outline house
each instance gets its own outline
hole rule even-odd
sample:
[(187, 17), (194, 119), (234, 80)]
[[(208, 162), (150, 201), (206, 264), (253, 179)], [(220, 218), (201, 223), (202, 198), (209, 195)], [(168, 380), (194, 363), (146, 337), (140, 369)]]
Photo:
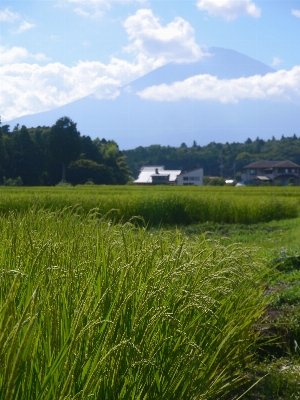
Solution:
[(180, 173), (177, 178), (177, 185), (192, 186), (203, 186), (203, 168), (199, 168), (184, 172)]
[(133, 182), (136, 184), (148, 184), (152, 185), (167, 184), (176, 184), (177, 177), (181, 172), (181, 170), (165, 170), (163, 166), (143, 166), (140, 170), (139, 177)]
[(164, 166), (143, 166), (140, 170), (139, 176), (134, 182), (135, 184), (154, 185), (176, 185), (192, 185), (203, 186), (203, 168), (199, 168), (189, 171), (183, 172), (180, 170), (165, 170)]
[(251, 184), (258, 185), (267, 183), (272, 184), (278, 184), (283, 186), (287, 186), (291, 183), (298, 185), (300, 184), (300, 166), (289, 160), (283, 161), (272, 161), (262, 160), (248, 165), (243, 168), (241, 176), (242, 181), (246, 184)]

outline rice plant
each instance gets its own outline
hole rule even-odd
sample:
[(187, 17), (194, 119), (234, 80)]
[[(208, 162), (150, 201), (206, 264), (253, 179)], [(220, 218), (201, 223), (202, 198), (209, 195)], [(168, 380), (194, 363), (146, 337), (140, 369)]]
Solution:
[[(256, 223), (297, 217), (299, 213), (299, 189), (291, 191), (290, 196), (284, 196), (281, 188), (276, 192), (273, 187), (269, 193), (261, 188), (245, 188), (241, 191), (237, 188), (224, 188), (220, 189), (200, 187), (126, 187), (116, 186), (108, 187), (95, 185), (70, 188), (3, 188), (0, 192), (0, 214), (7, 214), (11, 210), (21, 213), (29, 211), (34, 203), (36, 208), (54, 211), (80, 204), (79, 214), (88, 214), (91, 209), (98, 208), (100, 214), (104, 215), (110, 212), (114, 222), (123, 222), (130, 221), (133, 216), (140, 216), (149, 224), (156, 226), (162, 224), (182, 224), (201, 223), (209, 221), (222, 223)], [(295, 188), (286, 188), (287, 192)]]
[(30, 209), (21, 213), (12, 211), (0, 217), (0, 398), (4, 400), (61, 399), (213, 399), (221, 399), (247, 381), (246, 369), (251, 363), (257, 335), (252, 327), (264, 311), (265, 306), (261, 296), (264, 289), (263, 278), (266, 271), (262, 261), (252, 251), (233, 245), (225, 247), (216, 242), (189, 240), (177, 232), (159, 231), (152, 235), (143, 227), (128, 223), (113, 224), (109, 217), (100, 218), (97, 208), (82, 216), (78, 207), (56, 211)]

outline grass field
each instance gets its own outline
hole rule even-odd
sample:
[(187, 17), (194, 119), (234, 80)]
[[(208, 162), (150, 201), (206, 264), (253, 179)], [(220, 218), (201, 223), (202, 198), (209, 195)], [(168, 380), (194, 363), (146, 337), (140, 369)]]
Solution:
[(142, 217), (147, 224), (153, 225), (202, 223), (207, 221), (229, 223), (246, 223), (264, 222), (296, 217), (298, 213), (299, 201), (299, 190), (292, 188), (269, 188), (244, 188), (168, 187), (98, 186), (80, 186), (67, 188), (2, 188), (0, 195), (0, 213), (4, 214), (11, 209), (21, 213), (30, 209), (35, 206), (37, 210), (44, 209), (53, 211), (61, 210), (65, 207), (72, 207), (77, 206), (77, 213), (86, 214), (95, 208), (102, 216), (110, 212), (110, 218), (115, 222), (129, 222), (133, 216)]
[[(275, 357), (270, 349), (261, 356), (263, 317), (268, 309), (295, 309), (299, 299), (296, 270), (290, 266), (283, 268), (284, 258), (297, 254), (299, 247), (299, 188), (221, 188), (145, 188), (104, 186), (67, 188), (3, 188), (0, 192), (0, 223), (1, 229), (0, 252), (0, 399), (6, 399), (185, 399), (238, 399), (262, 376), (268, 375), (246, 394), (247, 398), (278, 399), (282, 393), (296, 399), (295, 384), (286, 385), (287, 379), (295, 380), (291, 373), (284, 376), (278, 372), (286, 362), (287, 344), (274, 346), (285, 354), (276, 355), (278, 369), (266, 359), (268, 355)], [(276, 388), (277, 397), (263, 397), (271, 381)], [(297, 339), (297, 315), (294, 311), (292, 338)], [(288, 361), (297, 367), (297, 347)], [(282, 287), (276, 292), (272, 290), (276, 285)], [(264, 295), (271, 288), (272, 296)]]

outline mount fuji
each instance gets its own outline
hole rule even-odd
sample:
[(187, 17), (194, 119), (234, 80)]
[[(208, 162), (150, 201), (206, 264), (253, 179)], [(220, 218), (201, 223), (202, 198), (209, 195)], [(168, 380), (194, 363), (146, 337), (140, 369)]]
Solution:
[(105, 99), (99, 99), (93, 94), (58, 108), (45, 112), (23, 116), (3, 123), (10, 124), (11, 128), (17, 124), (25, 125), (29, 128), (39, 126), (52, 126), (59, 117), (68, 116), (75, 122), (82, 135), (89, 135), (92, 139), (96, 137), (115, 140), (118, 144), (121, 150), (154, 144), (177, 146), (184, 142), (191, 146), (194, 140), (200, 145), (204, 145), (210, 142), (242, 142), (249, 138), (253, 139), (257, 137), (268, 139), (274, 136), (278, 138), (282, 135), (290, 136), (296, 133), (300, 134), (300, 107), (290, 102), (273, 102), (266, 100), (257, 100), (243, 99), (236, 103), (224, 103), (208, 100), (198, 100), (182, 99), (175, 101), (157, 101), (144, 99), (139, 94), (148, 88), (161, 85), (169, 85), (175, 82), (180, 82), (198, 75), (210, 75), (222, 80), (244, 78), (276, 72), (273, 68), (233, 50), (214, 47), (207, 50), (211, 55), (203, 58), (199, 61), (188, 64), (169, 63), (124, 86), (119, 89), (119, 96), (113, 100)]

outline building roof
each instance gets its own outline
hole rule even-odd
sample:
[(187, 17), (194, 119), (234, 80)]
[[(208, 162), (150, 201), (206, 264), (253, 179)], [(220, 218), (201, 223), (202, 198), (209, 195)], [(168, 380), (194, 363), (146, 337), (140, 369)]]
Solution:
[(141, 167), (140, 171), (152, 171), (152, 172), (156, 170), (156, 169), (159, 170), (164, 170), (165, 167), (161, 165), (156, 165), (152, 166), (145, 166)]
[(175, 182), (177, 178), (177, 177), (181, 172), (181, 170), (166, 170), (165, 171), (164, 166), (145, 166), (141, 168), (138, 178), (134, 181), (134, 183), (141, 184), (151, 184), (152, 182), (152, 177), (163, 176), (169, 176), (169, 182)]
[(281, 174), (277, 175), (275, 179), (281, 179), (294, 178), (298, 179), (300, 177), (296, 174), (291, 173), (287, 173), (285, 174)]
[(255, 180), (266, 181), (270, 181), (270, 178), (265, 176), (257, 176), (253, 179)]
[(279, 168), (300, 168), (300, 166), (297, 164), (291, 161), (287, 160), (285, 161), (281, 161), (276, 164), (276, 167)]
[(204, 167), (200, 167), (186, 171), (181, 171), (180, 175), (182, 175), (196, 171), (204, 169), (202, 168)]
[(250, 164), (244, 167), (243, 169), (260, 169), (275, 168), (273, 167), (280, 168), (300, 168), (300, 166), (293, 162), (288, 160), (282, 161), (274, 161), (262, 160)]
[(170, 175), (167, 171), (167, 173), (163, 172), (165, 173), (155, 173), (150, 176), (154, 177), (158, 177), (162, 176), (167, 177)]

